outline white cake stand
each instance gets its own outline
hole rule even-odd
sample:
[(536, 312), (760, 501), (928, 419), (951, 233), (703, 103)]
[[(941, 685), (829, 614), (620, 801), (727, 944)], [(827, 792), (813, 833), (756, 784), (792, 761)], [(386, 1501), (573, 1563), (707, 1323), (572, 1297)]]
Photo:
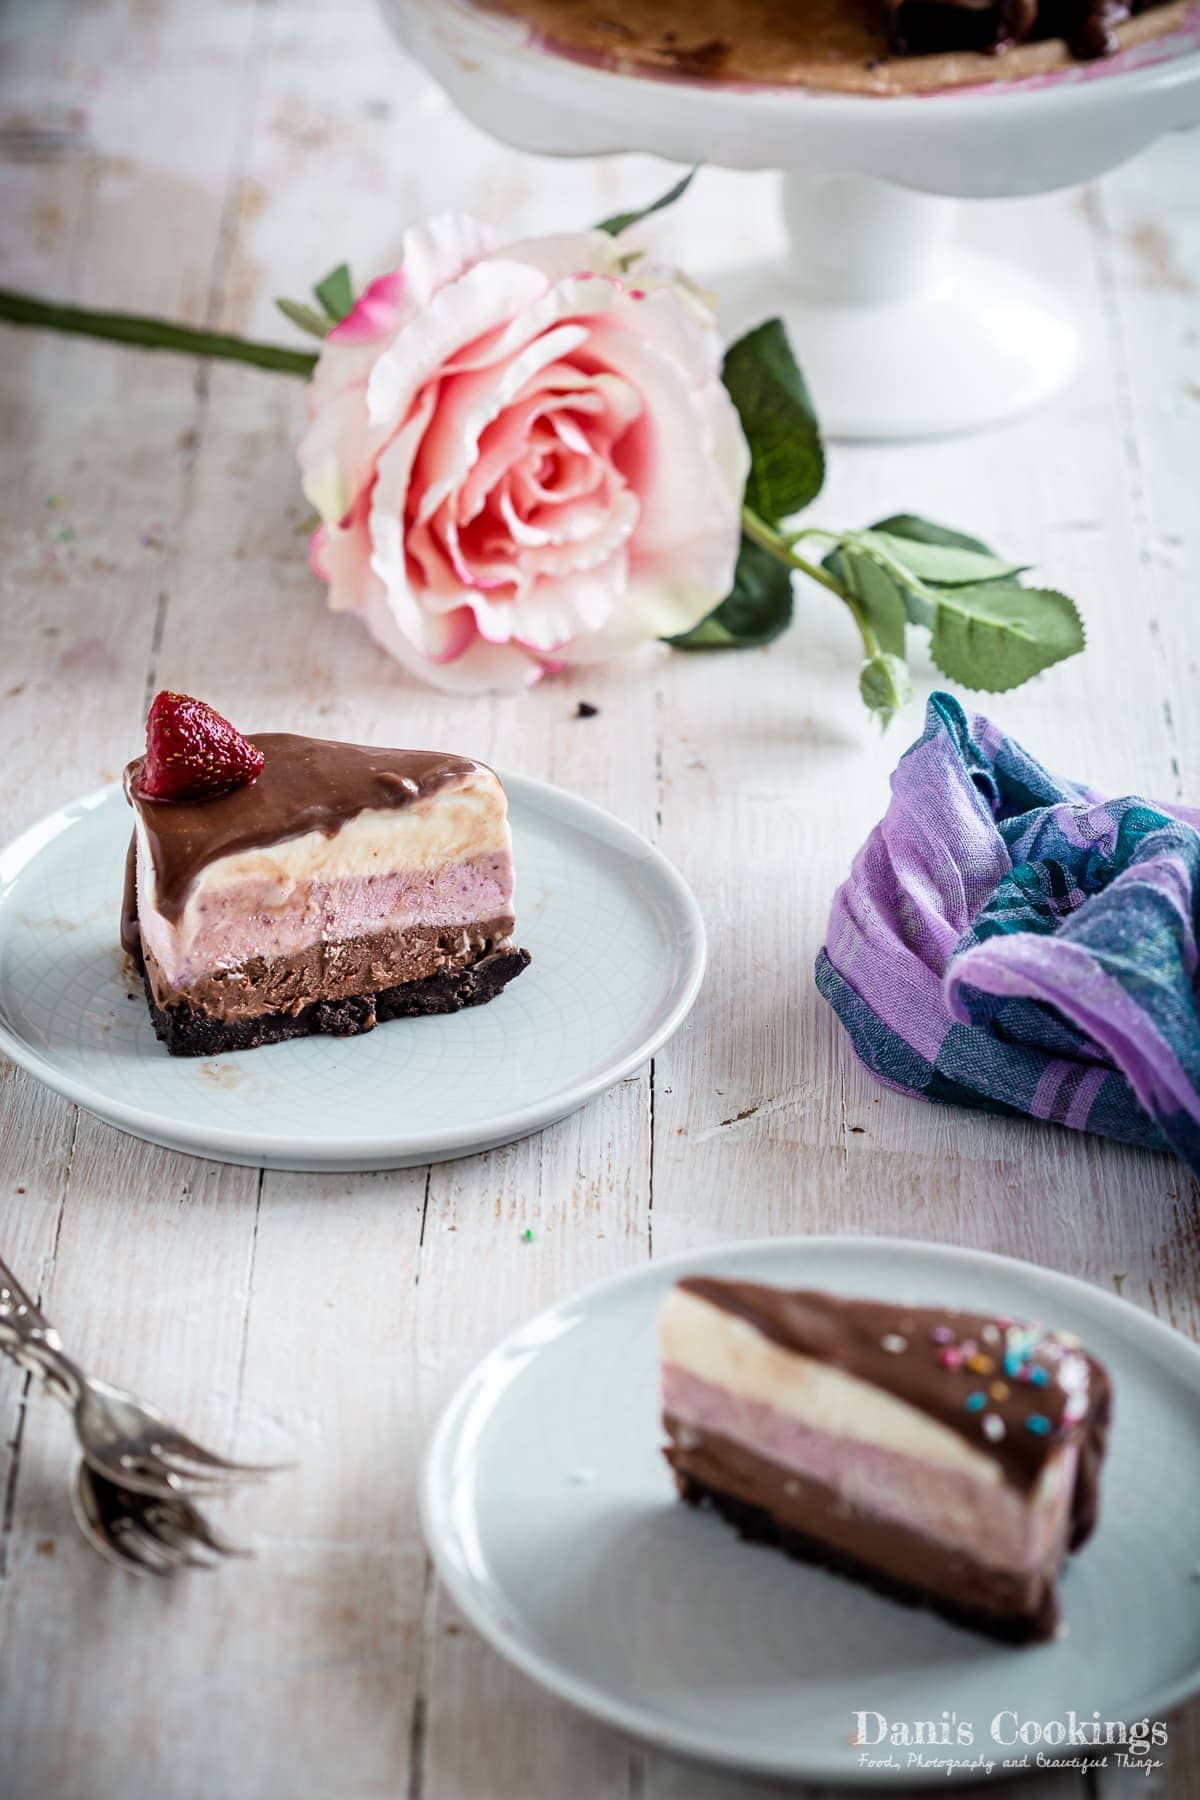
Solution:
[(722, 275), (722, 322), (731, 333), (778, 312), (786, 318), (827, 433), (857, 439), (931, 436), (983, 427), (1045, 400), (1074, 373), (1080, 348), (1076, 327), (1056, 295), (1039, 278), (954, 245), (955, 200), (1035, 194), (1089, 180), (1122, 162), (1167, 132), (1200, 123), (1200, 7), (1177, 29), (1103, 63), (1087, 63), (1039, 77), (926, 95), (884, 97), (613, 73), (545, 49), (522, 27), (458, 0), (382, 0), (383, 10), (404, 43), (475, 123), (518, 148), (549, 154), (592, 155), (639, 149), (683, 162), (784, 170), (784, 211), (794, 254), (787, 260)]

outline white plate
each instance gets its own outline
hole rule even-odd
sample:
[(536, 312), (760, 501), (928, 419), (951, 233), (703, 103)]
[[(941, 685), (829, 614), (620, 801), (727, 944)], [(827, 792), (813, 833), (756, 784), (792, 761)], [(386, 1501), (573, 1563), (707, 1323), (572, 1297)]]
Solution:
[[(1139, 1310), (1081, 1282), (1027, 1264), (958, 1248), (882, 1239), (814, 1237), (733, 1244), (646, 1266), (558, 1305), (511, 1336), (473, 1372), (441, 1420), (427, 1458), (421, 1492), (424, 1528), (440, 1572), (460, 1608), (495, 1648), (556, 1695), (625, 1732), (671, 1751), (779, 1778), (903, 1785), (920, 1778), (896, 1749), (897, 1770), (863, 1769), (852, 1741), (859, 1709), (908, 1723), (951, 1715), (974, 1726), (973, 1747), (923, 1752), (928, 1757), (1037, 1756), (1038, 1748), (1002, 1749), (989, 1734), (999, 1712), (1042, 1723), (1079, 1717), (1152, 1721), (1200, 1687), (1200, 1349)], [(719, 1517), (681, 1505), (660, 1452), (655, 1317), (666, 1289), (681, 1273), (701, 1271), (919, 1303), (943, 1303), (1034, 1318), (1073, 1330), (1110, 1366), (1116, 1406), (1098, 1530), (1063, 1576), (1066, 1635), (1047, 1645), (1014, 1650), (882, 1598), (862, 1586), (742, 1542)]]
[(260, 1167), (337, 1170), (408, 1166), (479, 1151), (535, 1131), (569, 1113), (640, 1066), (677, 1029), (693, 1003), (703, 975), (706, 938), (695, 898), (674, 868), (639, 835), (593, 805), (533, 779), (506, 776), (518, 879), (517, 936), (532, 954), (532, 965), (492, 1003), (453, 1015), (390, 1022), (358, 1038), (312, 1037), (209, 1060), (173, 1058), (157, 1043), (141, 991), (134, 992), (117, 940), (124, 862), (132, 818), (118, 786), (108, 787), (49, 816), (0, 853), (0, 1048), (50, 1086), (116, 1126), (170, 1148)]

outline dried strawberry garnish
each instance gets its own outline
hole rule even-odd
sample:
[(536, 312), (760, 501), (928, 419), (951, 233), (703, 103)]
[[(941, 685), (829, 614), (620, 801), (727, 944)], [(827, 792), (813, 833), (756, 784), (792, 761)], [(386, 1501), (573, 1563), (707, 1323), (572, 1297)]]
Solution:
[(264, 755), (208, 704), (188, 696), (163, 690), (154, 699), (147, 718), (147, 750), (136, 786), (140, 797), (162, 801), (191, 801), (213, 797), (254, 782), (264, 768)]

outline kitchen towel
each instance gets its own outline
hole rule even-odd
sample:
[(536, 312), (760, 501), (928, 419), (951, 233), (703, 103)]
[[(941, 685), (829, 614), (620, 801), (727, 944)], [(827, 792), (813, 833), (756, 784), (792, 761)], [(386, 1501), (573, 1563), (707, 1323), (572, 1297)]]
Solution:
[(1200, 923), (1200, 809), (1130, 797), (1113, 799), (1051, 774), (987, 718), (968, 712), (948, 693), (932, 695), (924, 733), (893, 771), (891, 805), (862, 848), (835, 899), (816, 978), (865, 1066), (887, 1085), (937, 1101), (1021, 1114), (1176, 1153), (1200, 1175), (1200, 998), (1196, 957)]

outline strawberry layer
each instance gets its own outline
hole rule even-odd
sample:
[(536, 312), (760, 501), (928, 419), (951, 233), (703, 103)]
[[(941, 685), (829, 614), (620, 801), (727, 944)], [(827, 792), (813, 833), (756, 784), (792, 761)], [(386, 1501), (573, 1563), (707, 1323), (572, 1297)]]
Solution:
[(980, 1564), (1017, 1571), (1056, 1570), (1065, 1551), (1077, 1451), (1070, 1444), (1046, 1468), (1035, 1489), (1027, 1494), (1008, 1484), (982, 1483), (965, 1470), (943, 1468), (897, 1451), (811, 1427), (800, 1418), (701, 1379), (676, 1366), (663, 1365), (663, 1411), (674, 1421), (676, 1442), (686, 1454), (690, 1435), (697, 1442), (710, 1435), (734, 1441), (777, 1467), (785, 1484), (789, 1474), (833, 1490), (853, 1510), (914, 1531), (950, 1551), (964, 1553)]
[(512, 858), (506, 850), (430, 868), (399, 869), (376, 875), (357, 875), (338, 880), (304, 879), (247, 879), (199, 888), (174, 924), (156, 910), (146, 888), (144, 861), (139, 857), (138, 884), (140, 925), (144, 947), (171, 988), (185, 989), (215, 969), (229, 969), (253, 957), (269, 960), (295, 956), (312, 947), (426, 928), (467, 927), (479, 921), (511, 918), (514, 888)]

